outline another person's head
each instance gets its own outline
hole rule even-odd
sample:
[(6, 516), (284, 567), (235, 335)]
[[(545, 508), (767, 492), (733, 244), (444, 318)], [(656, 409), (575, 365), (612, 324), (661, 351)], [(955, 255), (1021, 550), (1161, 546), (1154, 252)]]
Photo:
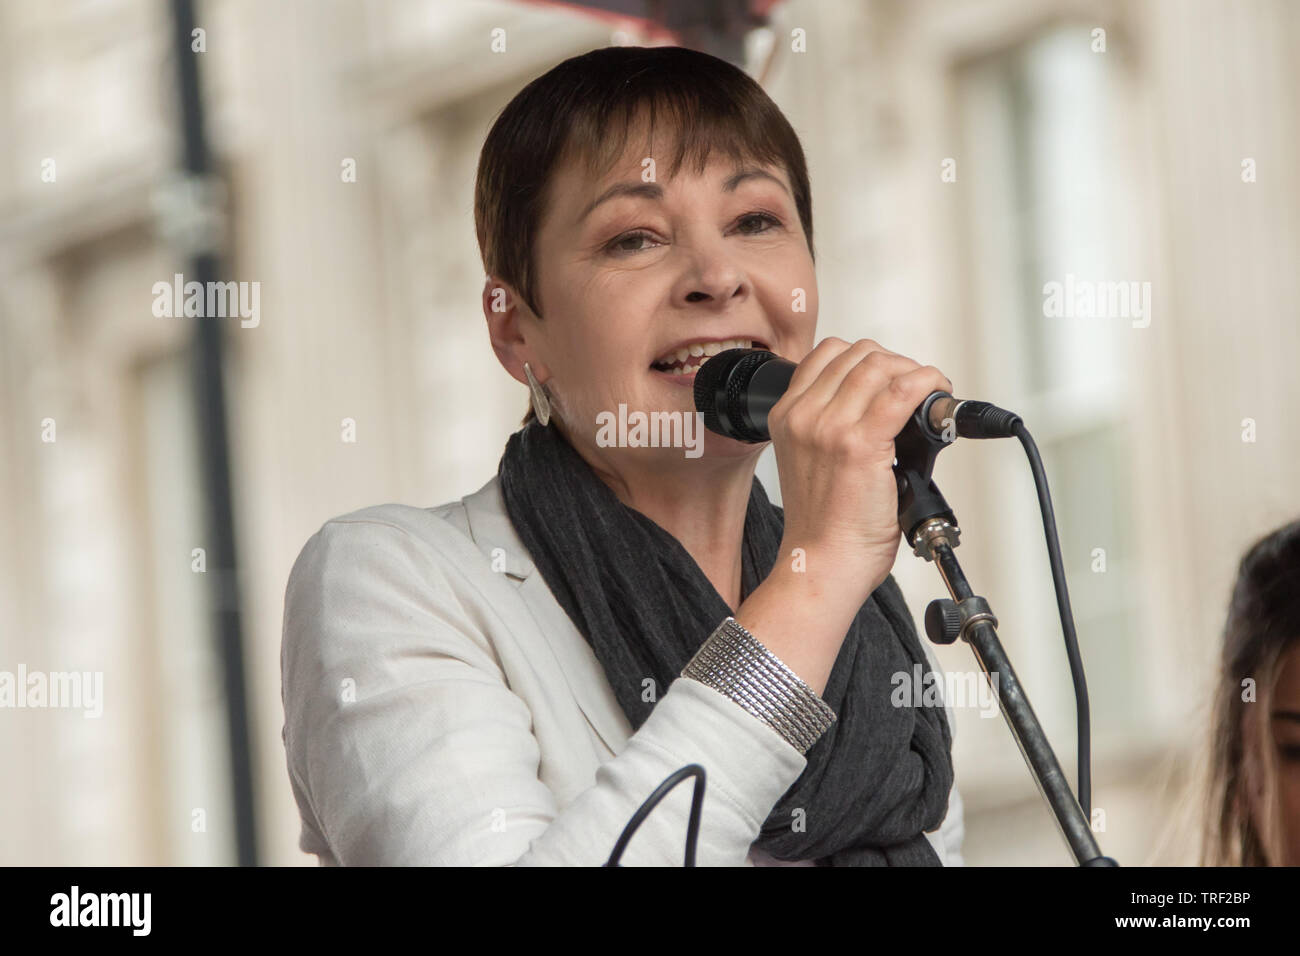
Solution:
[(1281, 528), (1254, 544), (1242, 559), (1227, 618), (1214, 711), (1209, 792), (1202, 865), (1300, 865), (1300, 524), (1299, 520)]
[[(551, 395), (553, 413), (569, 440), (594, 456), (682, 455), (680, 450), (595, 448), (596, 418), (601, 412), (694, 412), (692, 390), (654, 364), (678, 344), (736, 337), (797, 361), (813, 348), (818, 307), (810, 189), (803, 151), (794, 130), (760, 86), (740, 69), (707, 54), (676, 47), (610, 47), (569, 59), (528, 84), (499, 114), (481, 150), (475, 193), (476, 230), (488, 279), (482, 298), (494, 349), (504, 369), (525, 384), (524, 362)], [(704, 455), (742, 456), (762, 449), (709, 434)]]

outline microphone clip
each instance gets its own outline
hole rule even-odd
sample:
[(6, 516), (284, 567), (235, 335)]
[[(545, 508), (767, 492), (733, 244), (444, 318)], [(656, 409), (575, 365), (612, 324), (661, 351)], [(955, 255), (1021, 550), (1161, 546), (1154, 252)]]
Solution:
[[(918, 546), (918, 532), (927, 522), (939, 521), (949, 525), (950, 544), (955, 547), (959, 534), (956, 517), (931, 478), (938, 453), (950, 443), (928, 426), (930, 407), (936, 400), (952, 398), (947, 392), (932, 392), (911, 417), (895, 439), (895, 463), (893, 467), (898, 487), (899, 507), (899, 524), (905, 539), (914, 549)], [(929, 559), (929, 555), (918, 551), (918, 555)]]

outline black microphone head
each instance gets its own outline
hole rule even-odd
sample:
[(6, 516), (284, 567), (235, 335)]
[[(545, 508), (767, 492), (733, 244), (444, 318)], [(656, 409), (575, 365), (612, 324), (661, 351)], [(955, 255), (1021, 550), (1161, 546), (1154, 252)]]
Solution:
[(764, 349), (735, 348), (722, 351), (706, 361), (696, 374), (694, 385), (694, 400), (697, 411), (703, 414), (705, 427), (712, 431), (734, 439), (752, 442), (766, 440), (766, 436), (754, 435), (744, 420), (741, 397), (755, 370), (766, 362), (778, 356)]

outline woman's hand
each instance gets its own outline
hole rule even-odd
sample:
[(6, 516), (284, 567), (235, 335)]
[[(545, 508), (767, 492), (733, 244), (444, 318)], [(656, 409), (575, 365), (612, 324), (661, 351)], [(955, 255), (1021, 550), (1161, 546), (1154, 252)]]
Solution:
[(772, 571), (735, 612), (734, 617), (818, 694), (822, 694), (849, 627), (870, 594), (887, 578), (899, 549), (898, 494), (893, 468), (894, 439), (923, 400), (934, 390), (953, 391), (950, 381), (932, 366), (922, 366), (867, 339), (853, 344), (831, 337), (816, 346), (797, 368), (783, 397), (769, 412), (768, 423), (776, 453), (785, 517), (781, 553)]
[(934, 390), (952, 391), (952, 383), (935, 367), (921, 365), (868, 339), (851, 343), (829, 337), (818, 344), (798, 366), (783, 397), (770, 411), (768, 423), (776, 455), (785, 516), (785, 528), (780, 561), (800, 569), (793, 556), (794, 548), (802, 549), (802, 571), (824, 599), (842, 602), (854, 612), (887, 577), (897, 555), (899, 540), (897, 483), (893, 471), (894, 439), (923, 400)]

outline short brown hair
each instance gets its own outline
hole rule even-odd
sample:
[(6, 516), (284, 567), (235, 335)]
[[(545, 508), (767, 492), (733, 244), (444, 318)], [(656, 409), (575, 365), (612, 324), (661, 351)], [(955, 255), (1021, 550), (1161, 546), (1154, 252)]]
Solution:
[(680, 47), (607, 47), (570, 58), (529, 83), (502, 109), (486, 138), (477, 169), (474, 209), (477, 236), (486, 273), (510, 284), (533, 313), (542, 318), (532, 246), (546, 210), (547, 188), (556, 167), (573, 155), (584, 160), (591, 178), (603, 176), (626, 148), (631, 128), (644, 114), (652, 137), (658, 115), (666, 115), (677, 143), (667, 176), (672, 179), (688, 156), (701, 173), (715, 149), (737, 162), (749, 160), (781, 166), (787, 174), (810, 254), (814, 251), (810, 185), (802, 145), (788, 121), (759, 84), (738, 67), (711, 55)]

